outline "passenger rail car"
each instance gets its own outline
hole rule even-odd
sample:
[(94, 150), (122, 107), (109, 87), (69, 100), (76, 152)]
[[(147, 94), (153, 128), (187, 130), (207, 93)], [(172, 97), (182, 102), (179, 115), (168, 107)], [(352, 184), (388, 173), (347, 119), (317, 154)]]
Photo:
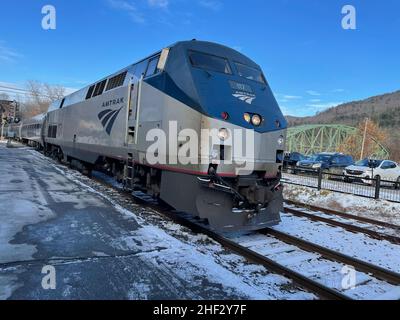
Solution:
[(43, 147), (43, 136), (42, 132), (44, 119), (46, 114), (41, 114), (22, 122), (20, 126), (21, 126), (20, 133), (20, 139), (25, 143), (31, 146), (39, 149)]
[[(259, 229), (279, 223), (283, 202), (280, 178), (287, 124), (260, 67), (254, 62), (239, 52), (218, 44), (193, 40), (177, 43), (154, 54), (52, 104), (44, 119), (43, 140), (46, 151), (89, 171), (95, 167), (104, 169), (123, 180), (127, 189), (139, 189), (161, 199), (177, 210), (186, 212), (208, 221), (213, 228), (226, 231)], [(210, 137), (201, 135), (205, 129), (216, 129), (220, 139), (211, 143), (207, 149), (200, 149), (195, 161), (186, 164), (169, 160), (176, 159), (187, 137), (181, 136), (184, 129), (194, 130), (198, 135), (198, 144)], [(235, 130), (251, 130), (254, 134), (254, 156), (245, 159), (254, 168), (243, 176), (235, 163), (236, 146), (228, 137)], [(152, 165), (147, 158), (147, 152), (154, 141), (148, 141), (147, 135), (151, 129), (162, 129), (169, 138), (175, 138), (179, 141), (176, 146), (168, 139), (166, 148), (157, 151), (169, 161)], [(174, 122), (178, 125), (174, 130), (170, 124)]]

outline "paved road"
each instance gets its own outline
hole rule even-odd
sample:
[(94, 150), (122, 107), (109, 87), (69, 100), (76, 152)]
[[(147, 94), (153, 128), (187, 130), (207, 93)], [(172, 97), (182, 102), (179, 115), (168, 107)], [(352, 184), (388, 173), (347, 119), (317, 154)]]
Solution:
[[(237, 279), (233, 274), (212, 262), (207, 262), (203, 254), (193, 252), (193, 248), (167, 236), (159, 230), (150, 226), (141, 226), (134, 217), (127, 216), (102, 197), (73, 182), (60, 173), (45, 157), (23, 148), (8, 149), (0, 142), (0, 299), (229, 299), (248, 298), (245, 292), (248, 288)], [(56, 290), (45, 290), (42, 286), (42, 268), (47, 265), (55, 266), (56, 273)]]

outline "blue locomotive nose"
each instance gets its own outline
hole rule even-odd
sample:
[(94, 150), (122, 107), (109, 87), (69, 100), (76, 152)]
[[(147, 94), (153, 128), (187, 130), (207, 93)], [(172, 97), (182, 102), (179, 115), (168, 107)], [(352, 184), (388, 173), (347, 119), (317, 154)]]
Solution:
[[(178, 89), (180, 98), (187, 104), (202, 113), (213, 118), (223, 120), (238, 126), (254, 130), (260, 133), (286, 129), (287, 123), (271, 90), (259, 66), (247, 57), (232, 49), (224, 46), (209, 43), (192, 41), (180, 44), (173, 48), (168, 61), (166, 70), (170, 79)], [(187, 62), (182, 65), (182, 61)]]
[[(266, 81), (262, 83), (244, 78), (234, 74), (227, 75), (223, 74), (209, 74), (203, 70), (193, 69), (193, 77), (197, 85), (200, 102), (206, 114), (214, 118), (220, 119), (247, 129), (253, 129), (257, 132), (262, 133), (285, 129), (287, 125), (286, 121), (270, 88)], [(227, 113), (229, 117), (225, 119), (223, 113)]]

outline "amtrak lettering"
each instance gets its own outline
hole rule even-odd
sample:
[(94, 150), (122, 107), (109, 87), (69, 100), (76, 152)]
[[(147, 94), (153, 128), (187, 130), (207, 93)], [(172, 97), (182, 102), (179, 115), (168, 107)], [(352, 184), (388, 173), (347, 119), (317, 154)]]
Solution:
[(103, 108), (108, 107), (114, 106), (117, 105), (124, 103), (124, 97), (116, 99), (115, 99), (104, 102), (103, 102), (102, 106)]

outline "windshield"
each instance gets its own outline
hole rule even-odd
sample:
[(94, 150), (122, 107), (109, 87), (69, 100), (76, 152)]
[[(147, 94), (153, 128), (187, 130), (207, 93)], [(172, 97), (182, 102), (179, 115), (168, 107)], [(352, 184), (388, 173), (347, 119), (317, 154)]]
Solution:
[(220, 57), (207, 54), (198, 52), (192, 52), (194, 51), (190, 52), (190, 60), (193, 66), (196, 67), (209, 70), (227, 74), (232, 74), (232, 72), (227, 59)]
[(265, 84), (266, 82), (264, 77), (262, 71), (255, 68), (250, 67), (239, 63), (235, 63), (238, 71), (239, 75), (247, 79), (252, 80), (263, 83)]
[(366, 167), (370, 167), (375, 168), (379, 167), (382, 162), (381, 160), (374, 160), (364, 159), (355, 163), (356, 166)]
[(312, 161), (321, 162), (329, 162), (331, 160), (332, 156), (328, 155), (314, 155), (311, 159)]

